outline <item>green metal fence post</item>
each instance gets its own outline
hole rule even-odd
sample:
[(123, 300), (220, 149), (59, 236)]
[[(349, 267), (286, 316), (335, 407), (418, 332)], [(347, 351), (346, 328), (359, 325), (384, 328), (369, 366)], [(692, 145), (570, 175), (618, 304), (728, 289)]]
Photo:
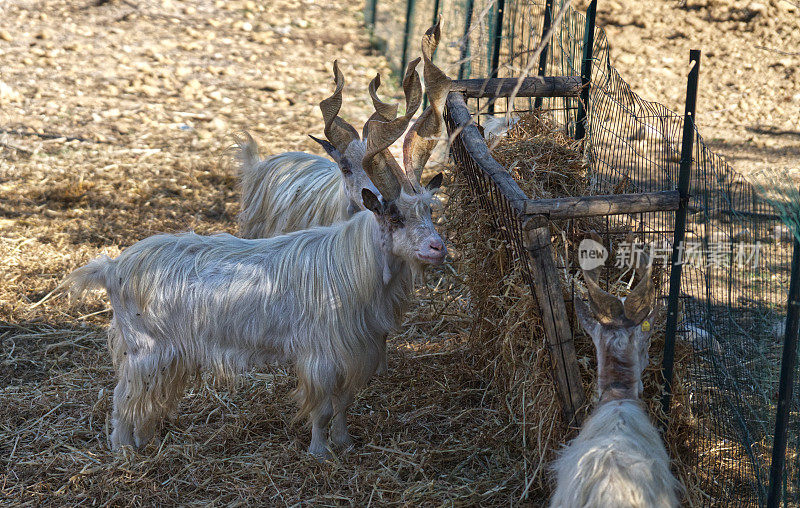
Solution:
[(787, 441), (787, 426), (792, 398), (798, 343), (798, 332), (800, 328), (800, 276), (800, 242), (795, 238), (793, 244), (793, 254), (792, 259), (784, 342), (780, 373), (778, 403), (772, 453), (766, 508), (778, 508), (784, 470)]
[[(490, 77), (494, 78), (498, 77), (499, 67), (499, 61), (503, 32), (502, 33), (505, 8), (505, 0), (497, 0), (496, 11), (495, 26), (491, 59), (490, 70), (491, 70)], [(494, 114), (494, 99), (491, 99), (488, 109), (489, 114)]]
[(469, 63), (470, 55), (470, 45), (469, 36), (473, 14), (474, 4), (474, 0), (467, 0), (464, 29), (460, 55), (460, 63), (458, 75), (458, 79), (465, 79), (469, 77), (470, 73), (470, 67)]
[(578, 110), (575, 129), (575, 140), (581, 140), (585, 137), (589, 95), (591, 79), (592, 61), (594, 41), (595, 22), (597, 6), (597, 0), (592, 0), (586, 14), (586, 21), (583, 45), (583, 53), (581, 67), (581, 73), (582, 89), (578, 106)]
[[(552, 14), (553, 0), (546, 0), (543, 24), (541, 36), (541, 40), (544, 40), (545, 36), (550, 29)], [(546, 76), (546, 67), (550, 43), (548, 42), (543, 48), (540, 56), (538, 68), (538, 76)], [(541, 109), (543, 100), (543, 97), (537, 97), (534, 102), (534, 109)]]
[(693, 146), (696, 133), (695, 128), (695, 120), (696, 100), (699, 74), (700, 50), (690, 50), (690, 57), (691, 67), (688, 78), (683, 130), (678, 188), (680, 199), (679, 209), (676, 211), (674, 236), (672, 250), (666, 320), (664, 354), (662, 366), (665, 380), (664, 389), (662, 396), (662, 406), (665, 415), (669, 415), (671, 402), (674, 361), (674, 350), (678, 319), (678, 303), (680, 291), (682, 268), (681, 255), (683, 248), (689, 197), (689, 186), (691, 173)]
[(368, 27), (372, 30), (374, 30), (376, 19), (377, 4), (378, 0), (369, 0), (370, 9), (369, 16), (367, 21)]
[(407, 0), (406, 11), (406, 19), (403, 37), (403, 41), (401, 61), (401, 65), (399, 71), (399, 86), (402, 87), (402, 83), (406, 66), (408, 61), (407, 59), (408, 53), (408, 45), (413, 19), (415, 5), (416, 1), (414, 0)]

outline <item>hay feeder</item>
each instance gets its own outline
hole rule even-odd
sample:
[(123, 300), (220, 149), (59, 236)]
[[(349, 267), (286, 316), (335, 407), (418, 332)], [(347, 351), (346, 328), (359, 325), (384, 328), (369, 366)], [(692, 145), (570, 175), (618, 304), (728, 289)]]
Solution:
[[(579, 426), (586, 403), (586, 392), (582, 381), (565, 298), (563, 276), (559, 273), (550, 225), (553, 220), (594, 218), (612, 215), (678, 210), (681, 201), (679, 190), (629, 194), (601, 195), (583, 195), (545, 199), (530, 198), (522, 189), (510, 172), (494, 159), (467, 106), (465, 98), (493, 97), (497, 99), (510, 96), (513, 88), (498, 82), (515, 80), (489, 79), (480, 86), (464, 86), (449, 94), (445, 116), (451, 143), (451, 152), (458, 168), (457, 172), (465, 177), (471, 194), (488, 214), (494, 228), (504, 240), (504, 248), (521, 263), (522, 278), (535, 296), (549, 352), (552, 375), (565, 422), (570, 426)], [(528, 97), (547, 96), (577, 96), (580, 87), (540, 88), (522, 86)]]

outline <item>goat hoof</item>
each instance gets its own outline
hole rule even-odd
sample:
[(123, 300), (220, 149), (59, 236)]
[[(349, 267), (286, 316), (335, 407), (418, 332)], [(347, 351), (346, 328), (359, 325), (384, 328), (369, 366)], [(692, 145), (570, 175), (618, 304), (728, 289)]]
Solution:
[(319, 448), (315, 447), (309, 447), (309, 454), (313, 457), (320, 462), (324, 462), (332, 460), (333, 456), (327, 448), (323, 446)]

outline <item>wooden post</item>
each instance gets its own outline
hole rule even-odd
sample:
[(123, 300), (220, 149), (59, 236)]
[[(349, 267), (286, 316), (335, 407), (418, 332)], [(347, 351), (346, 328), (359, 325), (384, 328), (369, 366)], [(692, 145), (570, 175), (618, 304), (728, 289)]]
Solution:
[[(491, 78), (498, 78), (500, 52), (502, 41), (502, 33), (505, 10), (505, 0), (497, 0), (496, 7), (496, 14), (494, 36), (491, 59)], [(494, 99), (489, 103), (488, 112), (490, 114), (494, 114)]]
[(470, 66), (469, 62), (470, 56), (470, 51), (469, 36), (471, 29), (474, 5), (474, 0), (467, 0), (464, 29), (461, 44), (460, 59), (460, 63), (458, 75), (459, 80), (469, 76), (470, 72)]
[[(581, 78), (577, 76), (557, 76), (553, 77), (523, 77), (521, 86), (516, 96), (521, 97), (578, 97), (581, 92)], [(510, 78), (466, 79), (452, 80), (451, 87), (451, 92), (462, 92), (467, 98), (486, 98), (509, 97), (518, 83), (519, 78), (508, 77)]]
[(580, 426), (581, 416), (578, 412), (585, 402), (585, 394), (578, 366), (570, 324), (568, 319), (560, 277), (556, 267), (549, 226), (535, 228), (526, 232), (526, 249), (530, 255), (532, 276), (534, 280), (535, 295), (539, 307), (548, 344), (558, 393), (566, 422), (572, 426)]
[(526, 222), (523, 226), (523, 242), (530, 257), (530, 271), (534, 281), (534, 295), (541, 313), (549, 347), (550, 357), (553, 365), (554, 379), (566, 422), (570, 425), (579, 425), (581, 417), (577, 412), (584, 404), (585, 396), (575, 353), (574, 345), (561, 284), (555, 261), (547, 219), (541, 215), (525, 216), (525, 203), (529, 200), (508, 172), (492, 158), (484, 140), (474, 124), (461, 93), (453, 92), (447, 96), (447, 115), (454, 125), (447, 128), (450, 134), (457, 131), (465, 151), (484, 174), (488, 176), (503, 195), (514, 213)]

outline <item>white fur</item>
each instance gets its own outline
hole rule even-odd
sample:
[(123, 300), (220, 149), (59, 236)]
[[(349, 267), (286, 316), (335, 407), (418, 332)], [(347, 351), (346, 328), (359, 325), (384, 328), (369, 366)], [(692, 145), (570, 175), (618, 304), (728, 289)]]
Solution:
[[(344, 154), (339, 154), (349, 171), (348, 176), (344, 177), (338, 164), (322, 157), (301, 152), (288, 152), (260, 160), (258, 145), (248, 133), (237, 138), (236, 155), (239, 161), (242, 198), (241, 209), (239, 216), (239, 235), (245, 238), (265, 238), (319, 226), (326, 226), (345, 220), (362, 208), (354, 203), (360, 203), (361, 188), (367, 188), (377, 195), (378, 191), (363, 169), (361, 162), (364, 156), (365, 144), (360, 140), (355, 140), (349, 144)], [(380, 363), (376, 374), (381, 375), (388, 371), (384, 337)]]
[(339, 222), (347, 218), (349, 200), (344, 187), (341, 172), (337, 164), (323, 157), (301, 152), (290, 152), (272, 156), (259, 161), (256, 144), (251, 140), (240, 143), (240, 170), (242, 197), (239, 225), (240, 235), (246, 238), (266, 238), (281, 234)]
[(157, 423), (179, 400), (190, 377), (202, 369), (226, 378), (272, 361), (294, 364), (299, 380), (297, 395), (301, 403), (300, 416), (308, 414), (313, 425), (310, 453), (327, 455), (327, 424), (333, 417), (332, 442), (340, 446), (350, 443), (344, 415), (355, 394), (374, 373), (381, 354), (381, 339), (397, 324), (412, 286), (415, 263), (402, 254), (405, 233), (388, 233), (371, 212), (362, 211), (348, 221), (327, 227), (320, 227), (268, 239), (245, 240), (224, 234), (205, 237), (192, 234), (154, 236), (136, 243), (114, 259), (100, 258), (73, 272), (63, 284), (78, 292), (98, 286), (107, 290), (115, 313), (109, 331), (109, 344), (117, 371), (118, 383), (114, 393), (112, 445), (116, 448), (130, 443), (140, 447), (151, 439)]
[(670, 462), (658, 432), (652, 424), (640, 401), (628, 399), (610, 401), (599, 406), (585, 424), (579, 435), (564, 451), (552, 467), (556, 473), (557, 487), (551, 501), (551, 507), (568, 508), (579, 507), (614, 508), (678, 507), (676, 492), (680, 487), (670, 471)]

